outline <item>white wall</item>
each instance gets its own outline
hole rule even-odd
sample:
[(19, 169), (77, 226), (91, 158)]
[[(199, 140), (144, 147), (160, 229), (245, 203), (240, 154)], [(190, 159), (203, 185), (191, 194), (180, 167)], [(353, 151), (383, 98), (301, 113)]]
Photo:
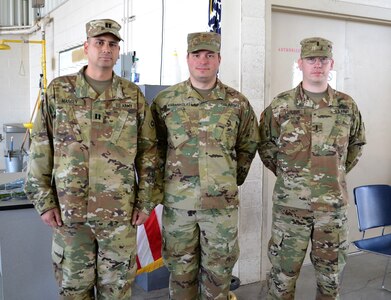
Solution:
[[(28, 122), (30, 113), (29, 102), (30, 92), (29, 88), (30, 78), (29, 80), (30, 72), (29, 45), (25, 44), (9, 44), (12, 48), (6, 51), (0, 51), (0, 127), (1, 125), (0, 131), (4, 139), (3, 124)], [(5, 149), (5, 141), (0, 143), (0, 169), (5, 169), (5, 161), (3, 157)], [(8, 36), (0, 36), (0, 39), (10, 39), (15, 40), (20, 38), (10, 35)]]
[[(187, 33), (207, 30), (208, 6), (208, 0), (174, 0), (164, 1), (164, 11), (161, 0), (150, 0), (146, 6), (144, 1), (133, 1), (133, 10), (131, 10), (131, 15), (135, 15), (135, 20), (129, 24), (130, 30), (130, 46), (129, 50), (136, 50), (136, 54), (140, 59), (139, 63), (140, 83), (145, 84), (160, 84), (167, 85), (176, 83), (188, 77), (188, 71), (186, 62), (187, 46)], [(162, 75), (160, 78), (161, 56), (163, 57), (162, 70)], [(173, 55), (177, 52), (177, 58)]]
[[(58, 56), (59, 52), (81, 45), (85, 40), (85, 23), (92, 19), (101, 18), (112, 18), (122, 25), (121, 34), (124, 40), (121, 44), (121, 53), (128, 53), (135, 50), (139, 61), (138, 70), (140, 74), (140, 84), (171, 84), (176, 83), (172, 79), (170, 67), (173, 61), (173, 52), (177, 50), (181, 77), (175, 79), (182, 80), (187, 78), (186, 51), (186, 40), (188, 32), (201, 31), (207, 31), (207, 16), (208, 0), (176, 0), (164, 1), (164, 17), (162, 21), (163, 8), (161, 0), (149, 0), (147, 5), (142, 1), (113, 0), (109, 2), (104, 0), (88, 1), (70, 0), (49, 15), (52, 20), (46, 27), (46, 37), (48, 45), (48, 75), (50, 79), (58, 75)], [(162, 78), (160, 78), (161, 50), (163, 48), (163, 69)], [(192, 13), (187, 13), (190, 6)], [(40, 35), (39, 31), (36, 35)]]
[[(241, 91), (249, 99), (258, 117), (263, 109), (264, 89), (264, 70), (265, 32), (265, 21), (264, 17), (265, 5), (264, 1), (243, 0), (224, 2), (222, 13), (222, 60), (220, 70), (220, 79), (227, 84)], [(263, 217), (261, 197), (262, 191), (262, 165), (260, 159), (256, 156), (251, 167), (248, 177), (240, 189), (239, 232), (240, 256), (235, 271), (243, 284), (259, 281), (261, 274), (260, 270), (261, 262), (261, 229)]]

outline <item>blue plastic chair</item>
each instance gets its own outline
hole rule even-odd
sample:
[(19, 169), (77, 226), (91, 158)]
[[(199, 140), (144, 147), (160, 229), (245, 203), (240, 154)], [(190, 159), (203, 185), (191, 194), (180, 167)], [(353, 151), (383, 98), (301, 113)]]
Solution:
[[(353, 191), (354, 195), (354, 199), (357, 211), (359, 231), (362, 232), (362, 239), (353, 242), (357, 249), (368, 252), (387, 256), (388, 258), (382, 284), (382, 288), (387, 290), (384, 286), (384, 284), (388, 269), (391, 256), (391, 233), (387, 234), (384, 234), (386, 226), (391, 226), (391, 185), (378, 184), (380, 185), (368, 185), (356, 187)], [(374, 237), (365, 238), (366, 229), (383, 228), (382, 233)]]

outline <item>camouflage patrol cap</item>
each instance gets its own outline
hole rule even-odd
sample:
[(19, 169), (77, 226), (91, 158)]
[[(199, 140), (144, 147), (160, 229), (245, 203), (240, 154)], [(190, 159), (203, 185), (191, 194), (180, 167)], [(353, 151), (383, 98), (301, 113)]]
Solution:
[(332, 58), (332, 42), (326, 39), (318, 37), (311, 37), (313, 38), (308, 38), (304, 39), (300, 42), (301, 46), (301, 58), (312, 57), (318, 57), (322, 56), (325, 57)]
[(116, 37), (120, 40), (122, 40), (121, 35), (120, 37), (119, 31), (121, 27), (116, 21), (109, 19), (96, 19), (98, 20), (93, 20), (87, 23), (86, 25), (86, 29), (87, 37), (95, 37), (106, 33), (110, 33)]
[(208, 50), (213, 52), (220, 53), (221, 39), (221, 38), (220, 34), (212, 32), (201, 32), (197, 33), (190, 33), (187, 38), (188, 46), (187, 52), (189, 53), (201, 50)]

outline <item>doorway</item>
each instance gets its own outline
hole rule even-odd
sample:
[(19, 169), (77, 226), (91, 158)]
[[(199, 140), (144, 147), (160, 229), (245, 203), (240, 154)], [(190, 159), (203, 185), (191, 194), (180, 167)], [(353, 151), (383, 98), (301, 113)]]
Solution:
[[(391, 52), (391, 22), (374, 22), (358, 18), (346, 19), (333, 17), (328, 14), (322, 15), (318, 13), (312, 15), (307, 12), (294, 11), (272, 10), (271, 19), (271, 62), (267, 72), (270, 76), (270, 91), (265, 95), (270, 95), (270, 99), (265, 99), (265, 106), (269, 104), (274, 96), (297, 85), (297, 76), (301, 76), (296, 67), (296, 62), (300, 55), (300, 41), (307, 37), (319, 36), (333, 41), (334, 71), (330, 83), (335, 88), (352, 96), (359, 108), (365, 122), (367, 143), (362, 156), (358, 164), (347, 176), (348, 189), (350, 198), (349, 216), (350, 240), (358, 239), (362, 235), (358, 232), (356, 214), (352, 191), (354, 187), (359, 185), (381, 183), (391, 184), (391, 157), (389, 153), (391, 148), (391, 119), (389, 115), (391, 108), (391, 102), (388, 98), (391, 93), (390, 77), (391, 71), (391, 62), (388, 57)], [(271, 200), (275, 178), (271, 171), (265, 171), (265, 190), (264, 195), (269, 203), (269, 212), (271, 207)], [(271, 218), (269, 216), (266, 227), (270, 230)], [(351, 251), (356, 251), (352, 246)]]

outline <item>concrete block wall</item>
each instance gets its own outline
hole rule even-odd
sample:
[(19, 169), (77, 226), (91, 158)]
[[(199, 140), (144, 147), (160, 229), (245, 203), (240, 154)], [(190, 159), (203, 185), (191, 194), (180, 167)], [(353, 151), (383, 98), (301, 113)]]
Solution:
[[(264, 106), (264, 66), (265, 48), (265, 24), (264, 15), (265, 5), (264, 1), (248, 0), (242, 0), (223, 7), (222, 20), (223, 30), (221, 80), (241, 91), (249, 100), (258, 118)], [(262, 212), (262, 165), (258, 155), (256, 155), (247, 178), (240, 190), (240, 207), (239, 230), (240, 256), (235, 270), (243, 285), (261, 280), (261, 272)], [(238, 73), (232, 73), (233, 69)]]

